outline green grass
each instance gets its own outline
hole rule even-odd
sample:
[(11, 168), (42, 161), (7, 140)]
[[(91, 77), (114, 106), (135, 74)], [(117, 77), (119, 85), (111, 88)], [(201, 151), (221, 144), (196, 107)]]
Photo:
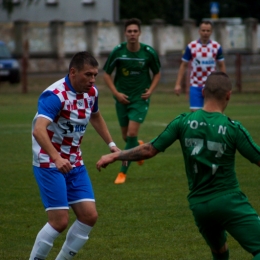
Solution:
[[(108, 148), (90, 125), (82, 143), (84, 159), (90, 174), (94, 188), (99, 219), (91, 234), (90, 239), (75, 259), (108, 260), (194, 260), (211, 259), (211, 254), (195, 225), (186, 198), (188, 189), (180, 147), (178, 142), (171, 146), (165, 153), (159, 154), (154, 158), (146, 161), (142, 167), (133, 162), (128, 173), (127, 183), (115, 186), (113, 182), (119, 170), (120, 162), (116, 162), (100, 172), (96, 171), (95, 164), (102, 154), (109, 152)], [(28, 258), (37, 233), (46, 222), (46, 215), (41, 203), (36, 183), (33, 176), (31, 163), (32, 159), (31, 146), (31, 121), (35, 114), (39, 92), (46, 85), (40, 79), (34, 86), (31, 82), (28, 94), (20, 94), (19, 86), (10, 87), (6, 85), (0, 86), (0, 148), (1, 160), (0, 183), (0, 260), (24, 260)], [(160, 133), (169, 122), (180, 113), (188, 110), (188, 102), (185, 96), (176, 97), (168, 86), (166, 92), (159, 86), (152, 99), (150, 110), (145, 122), (141, 127), (139, 137), (147, 142)], [(234, 94), (226, 111), (227, 116), (240, 121), (248, 128), (256, 142), (260, 144), (259, 129), (260, 114), (259, 109), (259, 94)], [(247, 161), (237, 153), (237, 171), (242, 190), (248, 195), (249, 199), (258, 212), (260, 212), (259, 197), (259, 168)], [(101, 111), (116, 142), (120, 148), (124, 147), (114, 110), (113, 101), (109, 92), (101, 87), (99, 103)], [(252, 259), (251, 255), (244, 251), (229, 235), (228, 239), (231, 260), (247, 260)], [(65, 238), (66, 231), (56, 240), (48, 259), (55, 259)], [(75, 218), (71, 211), (71, 224)]]

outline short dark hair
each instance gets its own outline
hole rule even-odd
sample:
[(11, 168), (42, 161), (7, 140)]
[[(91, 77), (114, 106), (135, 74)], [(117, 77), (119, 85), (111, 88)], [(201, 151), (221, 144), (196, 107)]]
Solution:
[(227, 92), (231, 91), (232, 89), (232, 83), (227, 74), (223, 72), (212, 72), (207, 78), (205, 85), (204, 92), (205, 98), (212, 98), (220, 100), (224, 98)]
[(75, 54), (72, 58), (69, 65), (69, 70), (73, 67), (80, 71), (83, 69), (85, 64), (89, 65), (93, 67), (98, 67), (99, 65), (97, 61), (93, 56), (93, 55), (86, 51), (82, 51)]
[(200, 22), (199, 27), (203, 24), (210, 25), (211, 25), (212, 28), (213, 26), (213, 25), (211, 21), (207, 20), (204, 20)]
[(126, 29), (129, 25), (130, 25), (134, 24), (138, 26), (139, 30), (141, 30), (141, 20), (137, 18), (133, 18), (126, 20), (124, 25), (125, 27), (125, 31)]

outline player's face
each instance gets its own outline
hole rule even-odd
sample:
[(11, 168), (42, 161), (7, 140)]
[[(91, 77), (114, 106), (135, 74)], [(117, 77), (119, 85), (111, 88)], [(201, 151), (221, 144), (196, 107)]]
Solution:
[(97, 67), (93, 67), (89, 65), (85, 64), (82, 70), (80, 70), (80, 71), (74, 68), (71, 68), (69, 76), (71, 83), (73, 87), (77, 92), (82, 93), (87, 93), (94, 84), (98, 73), (98, 69)]
[(203, 42), (201, 43), (207, 43), (212, 33), (212, 28), (210, 24), (201, 24), (200, 27), (199, 32), (201, 41)]
[(141, 33), (139, 29), (138, 25), (134, 24), (127, 26), (125, 32), (125, 36), (128, 43), (135, 43), (139, 42), (139, 37)]

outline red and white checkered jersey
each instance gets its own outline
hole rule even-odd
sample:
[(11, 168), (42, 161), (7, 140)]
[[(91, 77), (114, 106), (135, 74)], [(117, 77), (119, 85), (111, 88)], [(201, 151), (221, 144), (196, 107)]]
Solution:
[(220, 61), (225, 59), (223, 58), (221, 45), (218, 42), (211, 40), (206, 44), (201, 44), (200, 40), (196, 40), (189, 43), (182, 58), (182, 60), (187, 62), (191, 60), (191, 64), (190, 83), (191, 86), (204, 86), (205, 82), (207, 78), (210, 73), (216, 70), (216, 60)]
[[(46, 90), (57, 96), (59, 98), (54, 97), (61, 107), (55, 118), (51, 118), (50, 114), (40, 111), (45, 111), (44, 109), (40, 110), (38, 105), (38, 111), (35, 116), (33, 122), (33, 130), (37, 117), (45, 117), (51, 121), (50, 125), (48, 125), (47, 130), (50, 140), (53, 145), (63, 158), (65, 158), (69, 160), (73, 167), (75, 167), (83, 165), (82, 154), (80, 147), (81, 142), (90, 118), (92, 112), (97, 112), (98, 108), (94, 105), (97, 100), (98, 94), (97, 89), (93, 86), (88, 93), (78, 93), (70, 89), (68, 77), (56, 82), (46, 89), (42, 94), (46, 94)], [(44, 168), (52, 168), (56, 167), (54, 163), (46, 152), (42, 149), (33, 136), (32, 135), (33, 151), (33, 165)], [(48, 111), (48, 101), (43, 101), (44, 105)], [(94, 107), (96, 111), (93, 111)]]

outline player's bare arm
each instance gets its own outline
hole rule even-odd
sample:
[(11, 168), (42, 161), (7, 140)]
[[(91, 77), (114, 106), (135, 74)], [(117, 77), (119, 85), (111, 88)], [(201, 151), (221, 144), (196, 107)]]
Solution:
[(102, 156), (98, 162), (97, 161), (96, 167), (100, 172), (101, 168), (106, 168), (109, 164), (114, 162), (118, 160), (125, 161), (137, 161), (154, 157), (159, 151), (153, 147), (154, 146), (150, 143), (146, 143), (146, 144), (127, 150), (125, 150), (111, 154), (109, 154)]
[(104, 76), (104, 80), (111, 91), (112, 93), (120, 103), (124, 104), (128, 104), (130, 103), (128, 99), (128, 96), (122, 93), (118, 92), (113, 82), (112, 76), (109, 74), (105, 72), (103, 78)]
[[(109, 131), (105, 121), (100, 112), (99, 110), (97, 113), (91, 115), (90, 122), (92, 126), (93, 126), (96, 131), (107, 144), (113, 142), (112, 138)], [(116, 145), (111, 147), (110, 146), (110, 151), (113, 152), (120, 151), (120, 150)]]
[(151, 82), (150, 88), (145, 90), (145, 93), (142, 94), (141, 98), (146, 100), (147, 99), (151, 96), (154, 90), (158, 84), (161, 77), (161, 73), (160, 72), (156, 74), (153, 77), (152, 84)]
[(63, 173), (67, 173), (72, 169), (72, 165), (70, 163), (67, 159), (62, 158), (51, 142), (47, 132), (47, 126), (52, 122), (47, 119), (43, 117), (38, 117), (36, 121), (33, 133), (33, 135), (37, 141), (44, 151), (48, 152), (47, 153), (51, 158), (54, 162), (58, 170)]
[(225, 73), (226, 73), (226, 69), (225, 62), (223, 61), (218, 61), (219, 70)]
[(145, 159), (148, 159), (155, 156), (159, 151), (155, 149), (151, 143), (146, 143), (146, 144), (139, 146), (136, 147), (132, 149), (126, 150), (120, 152), (118, 157), (117, 160), (118, 160), (137, 161)]
[(174, 90), (175, 94), (179, 96), (181, 92), (181, 82), (185, 73), (187, 66), (188, 63), (184, 61), (181, 62), (183, 63), (181, 63), (177, 77), (177, 78)]

